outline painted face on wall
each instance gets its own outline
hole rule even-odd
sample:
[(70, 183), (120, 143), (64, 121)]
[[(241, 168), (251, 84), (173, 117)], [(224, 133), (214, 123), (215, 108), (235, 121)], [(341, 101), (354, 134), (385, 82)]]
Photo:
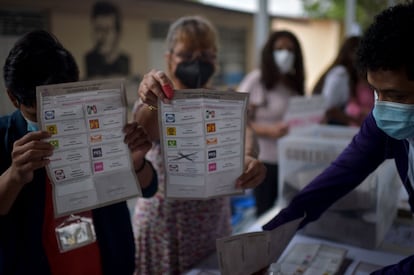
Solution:
[(95, 41), (97, 50), (103, 55), (107, 55), (111, 53), (115, 49), (118, 42), (119, 34), (116, 28), (116, 20), (114, 15), (100, 15), (95, 18), (93, 22), (93, 37)]

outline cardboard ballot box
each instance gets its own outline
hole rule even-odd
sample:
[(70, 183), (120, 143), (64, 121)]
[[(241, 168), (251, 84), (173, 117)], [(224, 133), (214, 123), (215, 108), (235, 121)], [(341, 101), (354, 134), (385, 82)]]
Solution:
[[(396, 168), (393, 160), (386, 160), (355, 189), (335, 203), (316, 221), (308, 224), (304, 229), (305, 234), (321, 237), (366, 248), (375, 248), (380, 244), (395, 218), (397, 208), (399, 192), (401, 185), (398, 180)], [(293, 196), (325, 169), (342, 151), (350, 142), (352, 138), (357, 132), (359, 128), (323, 125), (313, 125), (298, 130), (279, 140), (278, 146), (279, 154), (279, 203), (283, 206), (287, 204)]]

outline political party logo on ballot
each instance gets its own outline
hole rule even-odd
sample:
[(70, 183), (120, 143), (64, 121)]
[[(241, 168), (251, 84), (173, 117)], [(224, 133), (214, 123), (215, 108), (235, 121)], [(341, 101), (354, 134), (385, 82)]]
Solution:
[(215, 110), (206, 110), (206, 119), (215, 118)]
[(100, 127), (99, 123), (99, 119), (93, 119), (89, 120), (89, 123), (90, 129), (98, 129)]
[(166, 113), (165, 115), (165, 119), (167, 120), (164, 120), (168, 123), (174, 123), (175, 121), (175, 114), (170, 113)]
[(102, 148), (93, 148), (92, 151), (93, 158), (97, 158), (102, 157)]
[(218, 170), (217, 169), (217, 165), (214, 161), (214, 163), (209, 163), (208, 166), (208, 170), (209, 172), (214, 171)]
[(169, 164), (169, 172), (178, 172), (179, 170), (179, 165), (177, 164)]
[(89, 115), (94, 114), (98, 113), (97, 112), (97, 108), (96, 105), (87, 105), (87, 112)]
[(59, 140), (49, 140), (49, 142), (53, 147), (57, 149), (58, 147), (59, 149)]
[(66, 177), (63, 169), (58, 169), (54, 171), (55, 179), (58, 181), (65, 179)]
[(90, 142), (93, 143), (102, 142), (102, 136), (101, 134), (97, 134), (95, 135), (91, 135), (90, 138)]
[(215, 145), (219, 142), (218, 141), (217, 137), (212, 137), (214, 138), (207, 138), (206, 140), (206, 144), (209, 145)]
[(208, 159), (211, 159), (216, 158), (217, 153), (216, 150), (210, 150), (212, 151), (208, 151)]
[(50, 133), (52, 135), (56, 135), (58, 133), (57, 126), (58, 125), (54, 124), (52, 125), (46, 125), (46, 131)]
[(100, 172), (104, 170), (104, 166), (103, 162), (95, 162), (94, 165), (94, 171), (96, 172)]
[(176, 127), (167, 127), (166, 130), (167, 135), (170, 136), (176, 136)]
[(173, 148), (177, 147), (177, 140), (167, 140), (167, 146), (171, 148)]
[(53, 110), (47, 110), (49, 111), (45, 111), (44, 113), (45, 117), (44, 115), (45, 120), (50, 120), (55, 119), (55, 111)]
[(208, 133), (216, 132), (216, 124), (214, 123), (207, 123), (206, 125), (206, 129)]

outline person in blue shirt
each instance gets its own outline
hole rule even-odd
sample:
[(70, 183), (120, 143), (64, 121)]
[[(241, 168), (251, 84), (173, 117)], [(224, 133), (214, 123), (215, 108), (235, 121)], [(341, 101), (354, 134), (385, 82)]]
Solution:
[[(414, 3), (396, 5), (385, 10), (375, 17), (374, 21), (364, 35), (357, 52), (359, 66), (367, 75), (367, 79), (377, 97), (373, 110), (364, 121), (359, 131), (347, 147), (329, 167), (312, 181), (292, 199), (289, 205), (263, 226), (263, 230), (270, 230), (293, 219), (306, 215), (299, 228), (319, 218), (322, 213), (336, 201), (356, 187), (386, 159), (394, 158), (399, 175), (408, 194), (410, 207), (414, 212), (414, 61)], [(414, 254), (399, 262), (371, 273), (376, 275), (381, 274), (414, 274)]]
[[(50, 137), (49, 132), (37, 130), (36, 113), (36, 86), (50, 84), (79, 81), (78, 68), (72, 55), (52, 34), (40, 30), (28, 33), (18, 40), (8, 55), (4, 67), (4, 77), (7, 94), (17, 110), (9, 115), (0, 117), (0, 274), (52, 274), (63, 268), (61, 263), (65, 263), (65, 274), (132, 274), (135, 268), (134, 259), (135, 250), (129, 210), (125, 201), (92, 210), (91, 215), (96, 234), (96, 242), (68, 252), (61, 253), (46, 240), (52, 239), (56, 245), (55, 231), (46, 231), (53, 223), (53, 214), (49, 220), (46, 211), (52, 208), (51, 193), (45, 170), (54, 147), (43, 139)], [(134, 167), (145, 197), (152, 196), (157, 190), (157, 176), (150, 162), (145, 161), (144, 156), (151, 147), (151, 143), (142, 127), (135, 122), (124, 125), (125, 141), (132, 152)]]

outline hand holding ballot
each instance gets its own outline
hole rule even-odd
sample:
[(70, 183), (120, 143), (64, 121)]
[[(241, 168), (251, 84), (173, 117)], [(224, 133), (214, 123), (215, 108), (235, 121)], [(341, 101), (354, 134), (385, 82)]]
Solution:
[[(146, 250), (138, 250), (136, 255), (136, 274), (182, 274), (215, 250), (215, 241), (218, 237), (231, 235), (229, 194), (243, 193), (243, 189), (260, 184), (265, 167), (257, 158), (258, 151), (253, 133), (249, 133), (246, 121), (246, 96), (233, 91), (211, 89), (210, 82), (217, 68), (217, 39), (214, 27), (207, 19), (200, 16), (186, 16), (178, 19), (170, 26), (166, 41), (167, 51), (164, 53), (167, 71), (152, 70), (144, 76), (138, 90), (139, 99), (134, 106), (134, 118), (147, 132), (153, 142), (153, 146), (146, 156), (153, 164), (159, 179), (159, 190), (152, 200), (137, 199), (133, 221), (136, 229), (136, 247), (146, 247)], [(148, 251), (162, 251), (162, 253), (148, 253)], [(147, 242), (156, 238), (157, 242)], [(164, 263), (154, 266), (154, 262)], [(159, 230), (166, 227), (170, 230)]]
[[(160, 141), (160, 133), (159, 128), (154, 126), (159, 124), (158, 100), (167, 105), (172, 103), (174, 93), (172, 89), (174, 82), (162, 71), (152, 70), (145, 75), (138, 89), (138, 95), (146, 107), (138, 109), (135, 114), (135, 120), (142, 125), (149, 135), (152, 140)], [(265, 168), (262, 162), (256, 159), (257, 155), (252, 155), (250, 150), (246, 150), (244, 162), (244, 172), (236, 179), (235, 187), (238, 189), (254, 188), (263, 181), (265, 173)], [(245, 121), (242, 121), (243, 127), (246, 127), (246, 135), (245, 146), (247, 147), (254, 142), (255, 135), (249, 133), (253, 131), (246, 125)], [(234, 93), (231, 91), (223, 91), (223, 93)]]
[(108, 80), (76, 82), (37, 86), (37, 119), (40, 129), (46, 130), (51, 135), (45, 140), (55, 147), (46, 167), (48, 175), (53, 184), (53, 188), (55, 208), (55, 216), (60, 216), (80, 211), (92, 209), (115, 203), (137, 195), (142, 196), (141, 187), (146, 188), (151, 184), (153, 177), (153, 170), (144, 157), (151, 147), (151, 143), (145, 130), (136, 122), (127, 123), (126, 99), (125, 88), (121, 79), (106, 79)]
[(33, 180), (34, 172), (36, 170), (43, 167), (49, 163), (48, 157), (52, 155), (54, 147), (49, 143), (42, 140), (50, 137), (50, 133), (43, 131), (36, 131), (34, 132), (30, 132), (25, 135), (14, 143), (12, 154), (12, 163), (10, 167), (10, 176), (18, 185), (23, 185)]
[(142, 163), (146, 153), (150, 150), (151, 146), (151, 142), (150, 142), (147, 134), (143, 128), (136, 122), (131, 122), (133, 123), (128, 123), (124, 126), (123, 130), (125, 134), (124, 142), (128, 145), (128, 147), (132, 154), (134, 165), (136, 171), (138, 170)]
[(263, 181), (266, 171), (266, 169), (259, 160), (250, 156), (246, 156), (245, 159), (245, 169), (242, 175), (237, 179), (236, 183), (236, 187), (239, 188), (244, 189), (253, 188), (257, 186)]

